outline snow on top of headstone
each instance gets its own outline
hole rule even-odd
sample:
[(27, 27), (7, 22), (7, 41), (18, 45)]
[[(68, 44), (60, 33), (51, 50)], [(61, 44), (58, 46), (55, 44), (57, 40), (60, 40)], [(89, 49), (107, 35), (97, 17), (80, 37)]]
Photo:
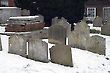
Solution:
[(17, 17), (11, 17), (8, 19), (17, 20), (27, 20), (39, 18), (39, 16), (19, 16)]
[(0, 9), (16, 9), (18, 7), (0, 7)]

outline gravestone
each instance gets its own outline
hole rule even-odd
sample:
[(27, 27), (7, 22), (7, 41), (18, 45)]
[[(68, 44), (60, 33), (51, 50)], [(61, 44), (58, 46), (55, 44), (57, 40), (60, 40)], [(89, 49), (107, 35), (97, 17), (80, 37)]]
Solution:
[(101, 55), (105, 55), (106, 48), (105, 47), (106, 43), (105, 42), (105, 38), (101, 37), (97, 35), (94, 36), (93, 35), (90, 39), (90, 43), (89, 41), (88, 44), (89, 46), (87, 50), (93, 52), (93, 53), (97, 53)]
[(102, 18), (100, 17), (96, 17), (93, 22), (93, 26), (96, 27), (101, 27), (103, 23), (102, 22)]
[(33, 31), (29, 34), (26, 35), (28, 36), (26, 37), (31, 38), (36, 36), (36, 38), (43, 39), (48, 39), (48, 29), (44, 28), (45, 29), (34, 31)]
[(52, 25), (49, 29), (48, 33), (48, 37), (49, 39), (48, 38), (49, 43), (56, 44), (66, 44), (66, 30), (63, 26), (59, 25)]
[(57, 46), (52, 46), (54, 47), (50, 48), (50, 57), (52, 62), (55, 63), (67, 66), (73, 66), (72, 59), (71, 47), (67, 45), (55, 45)]
[(41, 39), (48, 39), (48, 29), (45, 28), (40, 31), (41, 37)]
[(2, 51), (2, 46), (1, 39), (1, 35), (0, 37), (0, 51)]
[(88, 25), (83, 21), (81, 21), (81, 22), (77, 24), (74, 28), (74, 32), (73, 30), (68, 37), (69, 41), (68, 44), (72, 47), (83, 49), (85, 49), (83, 50), (87, 49), (87, 46), (86, 46), (88, 42), (88, 40), (90, 36), (89, 35), (90, 33)]
[(38, 61), (46, 62), (50, 61), (48, 59), (48, 44), (45, 42), (39, 39), (34, 38), (30, 38), (28, 42), (29, 42), (29, 47), (28, 54), (28, 58)]
[(24, 16), (30, 16), (30, 11), (26, 9), (22, 9), (24, 10), (21, 10), (21, 15)]
[(54, 17), (56, 18), (52, 18), (52, 23), (50, 24), (54, 25), (58, 23), (59, 21), (58, 17)]
[(26, 57), (27, 48), (26, 44), (26, 40), (23, 36), (19, 35), (13, 35), (9, 37), (9, 51), (7, 52), (14, 54), (20, 55), (24, 57)]
[(39, 19), (37, 19), (40, 23), (44, 23), (44, 16), (39, 14), (38, 17), (39, 15)]
[(59, 25), (63, 26), (66, 30), (67, 35), (66, 33), (67, 37), (70, 33), (71, 31), (71, 23), (70, 25), (64, 17), (63, 17), (60, 19), (57, 18), (59, 17), (54, 17), (56, 18), (52, 19), (52, 25)]
[(106, 24), (102, 26), (101, 29), (101, 34), (110, 36), (110, 24)]

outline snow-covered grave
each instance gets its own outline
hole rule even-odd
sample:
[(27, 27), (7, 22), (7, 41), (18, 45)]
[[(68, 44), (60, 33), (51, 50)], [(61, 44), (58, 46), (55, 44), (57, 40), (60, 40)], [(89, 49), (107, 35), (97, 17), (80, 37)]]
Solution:
[[(70, 48), (72, 49), (72, 53), (73, 63), (74, 67), (67, 67), (60, 65), (49, 62), (50, 63), (44, 63), (27, 59), (18, 55), (12, 54), (7, 53), (8, 51), (9, 46), (8, 48), (9, 41), (8, 40), (9, 36), (3, 35), (1, 35), (1, 36), (3, 51), (0, 51), (0, 73), (110, 73), (110, 36), (107, 36), (99, 34), (90, 34), (91, 36), (96, 35), (102, 36), (102, 37), (106, 38), (106, 55), (101, 55), (94, 53), (84, 50), (81, 50), (77, 48)], [(48, 39), (43, 39), (43, 41), (47, 42), (48, 44), (48, 48), (50, 48), (55, 44), (52, 44), (48, 43), (48, 41)], [(0, 28), (1, 33), (3, 31), (4, 31), (4, 27)], [(50, 55), (48, 55), (49, 57), (50, 59)], [(68, 43), (68, 38), (67, 41)], [(96, 27), (95, 29), (97, 29)]]

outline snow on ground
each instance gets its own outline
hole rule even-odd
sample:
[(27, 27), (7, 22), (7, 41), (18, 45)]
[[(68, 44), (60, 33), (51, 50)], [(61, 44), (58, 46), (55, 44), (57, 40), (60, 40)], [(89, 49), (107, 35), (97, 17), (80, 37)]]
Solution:
[(93, 27), (93, 24), (88, 24), (89, 27), (90, 25), (90, 29), (93, 29), (101, 31), (101, 27)]
[[(60, 65), (49, 62), (50, 63), (44, 63), (27, 59), (18, 55), (11, 54), (7, 53), (8, 49), (8, 37), (4, 35), (1, 36), (2, 41), (3, 51), (0, 51), (0, 73), (110, 73), (110, 60), (106, 60), (110, 58), (110, 37), (108, 36), (100, 35), (101, 34), (96, 34), (94, 35), (99, 35), (103, 37), (106, 38), (106, 48), (107, 48), (106, 52), (106, 56), (100, 55), (90, 52), (83, 50), (81, 50), (77, 48), (72, 48), (72, 54), (74, 67), (67, 67)], [(52, 44), (48, 44), (49, 48), (53, 45)], [(47, 38), (46, 40), (42, 40), (48, 42)], [(90, 34), (93, 35), (95, 34)]]

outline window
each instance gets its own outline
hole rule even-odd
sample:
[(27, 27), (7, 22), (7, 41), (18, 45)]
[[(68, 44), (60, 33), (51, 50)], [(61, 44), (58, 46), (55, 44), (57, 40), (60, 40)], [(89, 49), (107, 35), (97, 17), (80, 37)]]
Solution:
[(94, 7), (90, 7), (88, 8), (87, 9), (87, 16), (90, 17), (96, 17), (96, 8)]
[(5, 6), (3, 7), (8, 6), (8, 0), (1, 0), (1, 6)]
[(110, 18), (110, 7), (103, 7), (103, 18), (106, 19)]
[(88, 7), (87, 10), (87, 19), (93, 21), (95, 19), (96, 15), (96, 8), (94, 7)]

